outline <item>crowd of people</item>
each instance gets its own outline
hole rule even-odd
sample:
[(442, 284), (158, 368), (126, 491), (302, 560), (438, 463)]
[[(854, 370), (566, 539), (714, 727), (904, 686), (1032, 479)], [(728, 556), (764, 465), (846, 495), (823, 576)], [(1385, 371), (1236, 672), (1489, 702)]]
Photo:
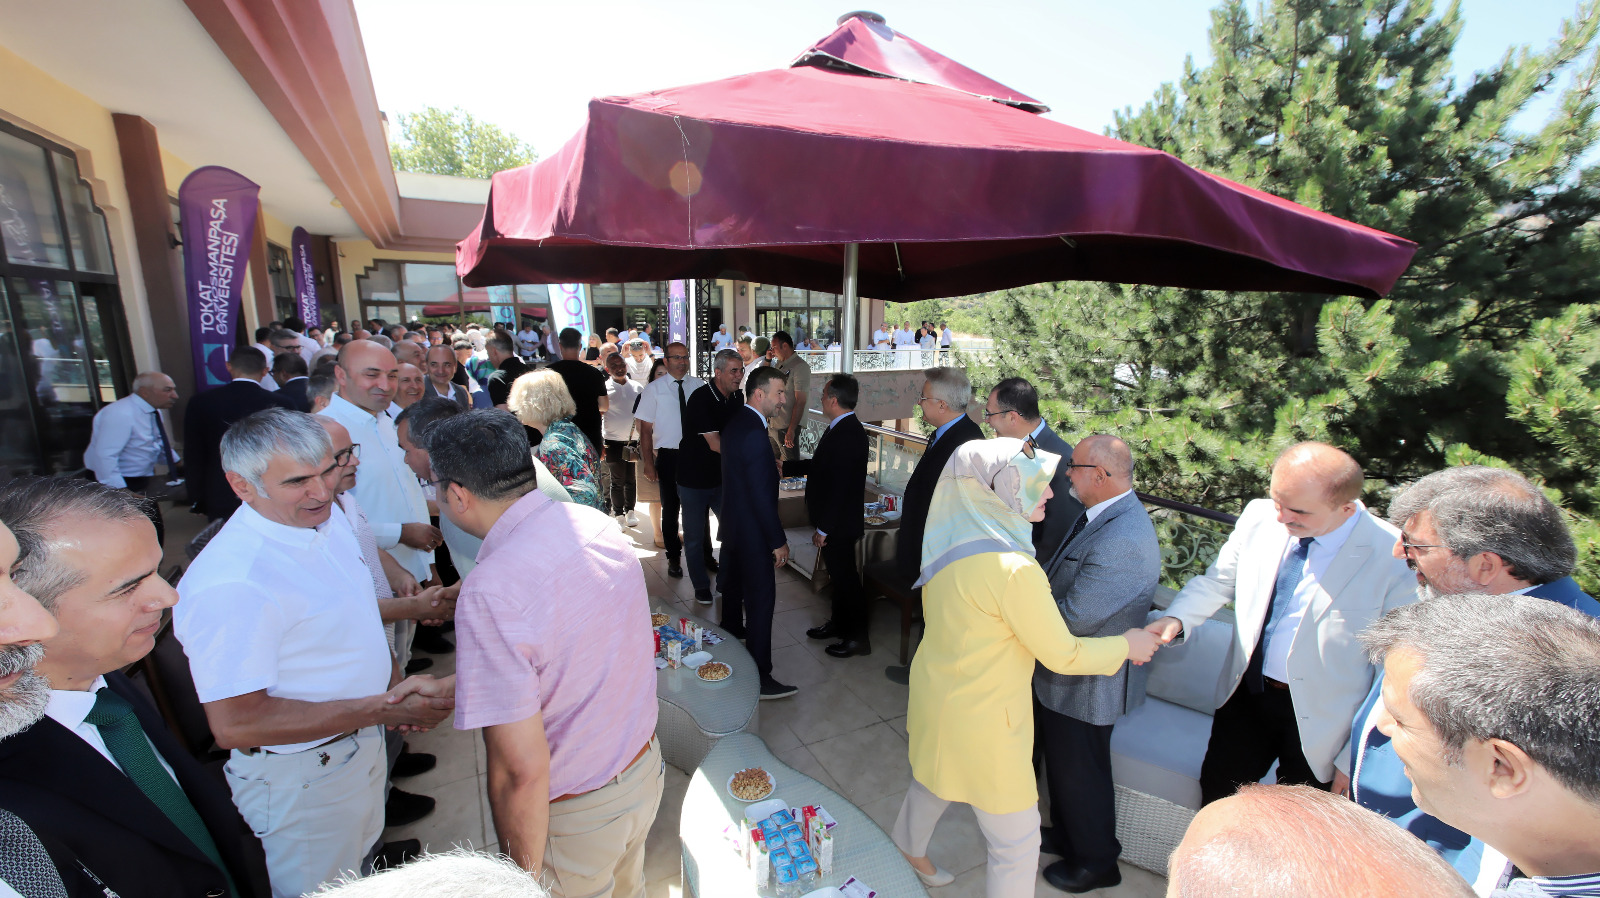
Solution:
[[(0, 485), (0, 895), (358, 895), (454, 877), (493, 894), (539, 894), (535, 872), (560, 896), (643, 895), (644, 847), (664, 789), (646, 587), (634, 540), (640, 494), (651, 493), (671, 577), (683, 577), (755, 659), (762, 701), (797, 695), (772, 669), (776, 576), (790, 549), (777, 509), (780, 476), (804, 475), (811, 535), (833, 583), (829, 620), (807, 632), (838, 659), (871, 653), (869, 585), (919, 597), (925, 629), (911, 664), (885, 673), (907, 687), (911, 778), (890, 838), (930, 888), (954, 881), (929, 854), (937, 823), (952, 801), (973, 806), (987, 847), (986, 892), (993, 898), (1032, 895), (1041, 853), (1050, 885), (1073, 894), (1120, 883), (1111, 731), (1143, 698), (1130, 667), (1155, 661), (1229, 605), (1235, 620), (1200, 779), (1202, 807), (1170, 862), (1169, 895), (1600, 895), (1600, 606), (1571, 579), (1577, 552), (1560, 510), (1517, 472), (1473, 466), (1443, 469), (1395, 492), (1384, 520), (1364, 506), (1365, 473), (1348, 453), (1316, 441), (1287, 447), (1271, 467), (1269, 496), (1247, 504), (1215, 563), (1156, 610), (1162, 545), (1135, 487), (1135, 446), (1111, 433), (1068, 442), (1042, 419), (1036, 386), (1013, 376), (979, 399), (960, 368), (929, 368), (918, 401), (929, 444), (904, 491), (895, 558), (858, 570), (868, 450), (856, 378), (835, 373), (816, 388), (826, 427), (805, 458), (798, 439), (814, 384), (790, 334), (721, 336), (706, 381), (690, 375), (688, 347), (673, 341), (655, 359), (647, 333), (611, 334), (596, 348), (577, 330), (310, 328), (290, 318), (230, 356), (230, 381), (187, 400), (181, 458), (161, 415), (181, 398), (165, 374), (141, 373), (133, 393), (100, 412), (86, 459), (95, 479), (21, 478)], [(469, 854), (415, 861), (420, 845), (382, 842), (384, 826), (425, 816), (434, 800), (393, 786), (437, 762), (404, 742), (454, 715), (454, 726), (483, 734), (489, 806), (508, 867)], [(211, 743), (227, 753), (220, 777), (203, 766), (127, 672), (154, 650), (169, 612)], [(162, 497), (182, 471), (193, 508), (211, 521), (176, 589), (162, 578)], [(426, 653), (457, 651), (455, 675), (430, 677)]]

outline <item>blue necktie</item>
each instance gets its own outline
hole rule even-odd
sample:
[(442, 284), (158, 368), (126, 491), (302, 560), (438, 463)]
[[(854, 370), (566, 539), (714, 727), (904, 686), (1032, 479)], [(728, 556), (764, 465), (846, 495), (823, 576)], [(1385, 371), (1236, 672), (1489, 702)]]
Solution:
[(167, 475), (169, 480), (175, 479), (177, 475), (175, 459), (158, 409), (152, 411), (155, 428), (162, 453), (161, 458), (167, 466)]
[(1264, 690), (1263, 671), (1264, 658), (1276, 624), (1292, 603), (1294, 593), (1304, 576), (1310, 544), (1314, 541), (1315, 537), (1301, 537), (1280, 566), (1263, 628), (1245, 675), (1246, 684), (1252, 694), (1260, 694)]

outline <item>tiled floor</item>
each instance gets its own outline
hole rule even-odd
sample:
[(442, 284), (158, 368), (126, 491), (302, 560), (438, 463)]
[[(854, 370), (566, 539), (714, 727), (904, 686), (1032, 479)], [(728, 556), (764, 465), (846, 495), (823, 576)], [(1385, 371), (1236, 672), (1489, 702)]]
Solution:
[[(803, 631), (827, 619), (826, 593), (814, 596), (808, 582), (786, 569), (779, 572), (774, 633), (774, 676), (801, 689), (798, 696), (762, 704), (759, 733), (780, 760), (849, 798), (886, 830), (892, 826), (910, 778), (905, 727), (907, 689), (886, 681), (882, 668), (898, 661), (898, 616), (889, 605), (880, 603), (873, 614), (873, 655), (842, 660), (826, 656), (823, 643), (807, 639)], [(403, 789), (432, 796), (439, 802), (434, 812), (416, 824), (386, 831), (386, 839), (418, 838), (432, 851), (458, 844), (495, 851), (498, 847), (485, 795), (486, 767), (480, 738), (447, 726), (409, 738), (413, 749), (437, 754), (439, 765), (430, 772), (397, 783)], [(941, 822), (930, 848), (930, 857), (958, 876), (951, 886), (929, 891), (933, 898), (981, 898), (984, 893), (984, 847), (972, 809), (955, 804)], [(646, 873), (650, 898), (680, 898), (678, 820), (689, 777), (668, 765), (662, 806), (647, 843)], [(705, 615), (706, 609), (694, 603), (690, 581), (666, 577), (666, 560), (640, 530), (631, 530), (652, 598), (676, 603), (689, 613)], [(1122, 886), (1088, 894), (1124, 898), (1151, 898), (1165, 894), (1165, 879), (1124, 863)], [(446, 675), (454, 670), (454, 655), (436, 656), (430, 673)], [(175, 536), (184, 540), (194, 529), (170, 519), (189, 517), (180, 513), (169, 516)], [(1062, 895), (1039, 877), (1036, 895), (1057, 898)]]

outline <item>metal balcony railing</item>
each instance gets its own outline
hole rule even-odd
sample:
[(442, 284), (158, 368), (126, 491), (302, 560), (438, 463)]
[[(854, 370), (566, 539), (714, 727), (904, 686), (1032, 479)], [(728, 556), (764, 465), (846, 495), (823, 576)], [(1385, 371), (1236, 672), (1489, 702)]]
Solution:
[[(1238, 516), (1144, 493), (1138, 492), (1155, 526), (1162, 551), (1162, 584), (1176, 590), (1192, 577), (1203, 572), (1216, 559)], [(869, 438), (868, 480), (882, 492), (903, 493), (914, 467), (927, 448), (927, 438), (863, 422)], [(802, 457), (809, 458), (829, 423), (819, 409), (809, 409), (797, 443)]]
[[(854, 354), (854, 371), (859, 372), (896, 370), (923, 370), (932, 367), (962, 365), (985, 360), (994, 352), (988, 348), (975, 349), (959, 348), (947, 350), (926, 350), (914, 348), (896, 349), (871, 349), (857, 350)], [(814, 373), (834, 373), (840, 370), (841, 349), (822, 350), (798, 350), (796, 354), (806, 361)]]

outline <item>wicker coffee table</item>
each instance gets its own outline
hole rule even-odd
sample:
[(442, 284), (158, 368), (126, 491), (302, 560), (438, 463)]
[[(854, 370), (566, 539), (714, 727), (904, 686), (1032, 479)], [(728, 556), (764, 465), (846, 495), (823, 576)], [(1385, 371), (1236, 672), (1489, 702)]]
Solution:
[(700, 680), (692, 668), (662, 669), (657, 672), (658, 719), (657, 730), (665, 761), (686, 773), (692, 773), (718, 741), (734, 733), (753, 731), (758, 726), (759, 676), (754, 660), (741, 643), (726, 632), (702, 620), (663, 605), (652, 609), (669, 615), (672, 626), (678, 627), (679, 618), (686, 617), (724, 639), (721, 643), (705, 648), (715, 660), (728, 664), (733, 674), (723, 681), (708, 682)]
[(926, 898), (928, 892), (885, 832), (866, 814), (833, 791), (776, 760), (760, 737), (746, 733), (721, 739), (694, 773), (683, 803), (680, 821), (684, 894), (704, 898), (755, 898), (758, 894), (752, 874), (723, 832), (742, 818), (746, 805), (732, 798), (726, 791), (727, 780), (737, 770), (754, 766), (767, 770), (777, 782), (773, 796), (793, 807), (821, 805), (837, 820), (833, 873), (822, 878), (821, 886), (839, 886), (852, 876), (881, 895), (893, 898)]

